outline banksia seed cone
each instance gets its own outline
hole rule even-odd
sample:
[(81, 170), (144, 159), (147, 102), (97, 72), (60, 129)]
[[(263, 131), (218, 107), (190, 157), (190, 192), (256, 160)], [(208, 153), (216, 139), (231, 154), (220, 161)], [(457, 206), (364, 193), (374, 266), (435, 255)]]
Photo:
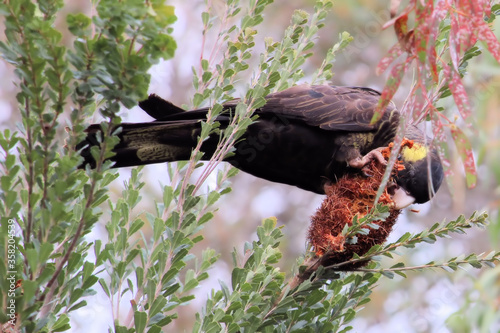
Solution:
[[(356, 244), (346, 244), (342, 231), (346, 224), (351, 225), (353, 217), (357, 214), (359, 219), (367, 214), (373, 207), (378, 189), (386, 167), (373, 160), (369, 165), (369, 169), (374, 176), (368, 177), (361, 174), (347, 175), (334, 184), (325, 186), (327, 196), (316, 213), (312, 216), (308, 239), (318, 257), (326, 256), (327, 261), (322, 265), (339, 263), (351, 259), (354, 253), (361, 255), (365, 254), (373, 245), (385, 242), (401, 210), (393, 208), (393, 202), (386, 190), (378, 202), (390, 207), (390, 214), (385, 221), (373, 221), (372, 223), (378, 225), (379, 229), (374, 229), (367, 226), (363, 227), (370, 229), (367, 235), (358, 234)], [(348, 265), (342, 269), (349, 269)]]
[[(389, 215), (384, 221), (374, 221), (370, 223), (378, 225), (378, 230), (367, 226), (362, 227), (370, 229), (368, 234), (356, 234), (357, 242), (347, 243), (345, 237), (341, 234), (346, 224), (350, 226), (355, 215), (362, 219), (373, 207), (378, 189), (381, 183), (386, 167), (375, 160), (367, 166), (373, 177), (368, 177), (360, 173), (346, 175), (333, 184), (325, 186), (326, 197), (321, 206), (312, 217), (308, 235), (308, 241), (313, 246), (315, 255), (305, 261), (306, 269), (295, 277), (291, 283), (292, 288), (301, 283), (317, 270), (320, 265), (325, 267), (348, 261), (356, 254), (362, 256), (374, 245), (384, 243), (391, 231), (401, 211), (394, 208), (394, 203), (386, 188), (378, 203), (389, 206)], [(338, 270), (350, 270), (365, 265), (367, 261), (358, 262), (341, 265)], [(390, 155), (392, 144), (381, 152), (387, 159)], [(402, 146), (406, 145), (411, 146), (414, 142), (404, 139)], [(394, 175), (402, 166), (397, 164), (393, 169)]]

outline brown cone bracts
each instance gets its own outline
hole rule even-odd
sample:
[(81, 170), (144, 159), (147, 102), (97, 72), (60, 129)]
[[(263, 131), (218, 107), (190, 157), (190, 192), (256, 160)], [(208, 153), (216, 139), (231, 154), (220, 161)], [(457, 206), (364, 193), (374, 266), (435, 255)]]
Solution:
[[(394, 208), (394, 203), (386, 188), (378, 202), (389, 207), (389, 216), (384, 220), (373, 221), (369, 223), (379, 225), (377, 229), (365, 226), (370, 231), (366, 234), (356, 234), (356, 241), (350, 241), (341, 234), (346, 224), (350, 226), (355, 215), (360, 219), (368, 213), (373, 208), (376, 196), (384, 174), (386, 166), (374, 160), (368, 166), (371, 177), (361, 174), (347, 174), (335, 183), (324, 186), (327, 196), (320, 207), (311, 218), (311, 223), (307, 238), (313, 250), (313, 256), (304, 263), (306, 269), (297, 275), (291, 283), (292, 288), (311, 276), (320, 266), (326, 267), (343, 263), (353, 258), (354, 253), (362, 257), (374, 245), (384, 243), (392, 230), (401, 210)], [(334, 268), (339, 271), (347, 271), (366, 265), (368, 261), (356, 261), (358, 262), (344, 264)], [(381, 152), (387, 160), (391, 153), (392, 144)], [(411, 146), (413, 142), (405, 139), (400, 147)], [(403, 166), (397, 163), (393, 170), (394, 176)]]

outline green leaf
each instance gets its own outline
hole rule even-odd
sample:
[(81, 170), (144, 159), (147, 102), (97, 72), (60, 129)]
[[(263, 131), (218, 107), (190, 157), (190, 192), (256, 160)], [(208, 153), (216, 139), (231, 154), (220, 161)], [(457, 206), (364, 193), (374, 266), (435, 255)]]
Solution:
[(71, 327), (69, 324), (69, 319), (67, 315), (66, 314), (62, 314), (52, 326), (51, 329), (51, 331), (56, 332), (60, 332), (65, 331), (71, 328)]
[(147, 323), (147, 314), (144, 312), (138, 311), (134, 311), (134, 321), (136, 332), (141, 333), (144, 331)]
[(87, 302), (84, 300), (81, 301), (71, 307), (68, 311), (69, 312), (76, 310), (83, 307), (87, 306)]
[(144, 221), (137, 219), (138, 220), (134, 220), (128, 231), (128, 235), (130, 236), (132, 235), (141, 229), (144, 225)]
[(395, 278), (394, 277), (394, 273), (391, 271), (381, 270), (382, 275), (383, 275), (388, 278), (391, 279)]
[(105, 280), (101, 278), (100, 277), (99, 282), (103, 290), (108, 297), (111, 297), (111, 294), (109, 290), (108, 286)]
[(163, 189), (163, 202), (165, 206), (165, 207), (169, 207), (173, 199), (173, 188), (170, 186), (164, 186)]
[(87, 35), (89, 32), (88, 28), (89, 28), (91, 23), (91, 19), (85, 15), (81, 13), (73, 14), (69, 13), (66, 18), (66, 23), (67, 21), (69, 31), (74, 35), (80, 37)]
[(453, 124), (450, 128), (453, 139), (458, 152), (462, 160), (465, 169), (467, 186), (471, 188), (475, 187), (477, 180), (477, 172), (476, 168), (471, 144), (469, 140), (462, 130)]
[(163, 233), (164, 229), (164, 221), (159, 218), (155, 218), (154, 222), (153, 231), (153, 237), (155, 241), (158, 241)]
[(149, 317), (152, 317), (161, 312), (162, 312), (163, 308), (166, 304), (167, 302), (166, 298), (161, 295), (159, 295), (153, 302), (153, 303), (149, 311)]

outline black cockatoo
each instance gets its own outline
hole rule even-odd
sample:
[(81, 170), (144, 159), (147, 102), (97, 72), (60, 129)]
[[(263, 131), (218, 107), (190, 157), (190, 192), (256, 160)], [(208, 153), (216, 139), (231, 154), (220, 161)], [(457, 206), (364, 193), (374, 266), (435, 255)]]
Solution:
[[(255, 111), (257, 121), (250, 125), (243, 136), (235, 145), (234, 154), (224, 159), (240, 170), (270, 181), (291, 185), (323, 195), (325, 183), (336, 181), (346, 173), (359, 172), (374, 158), (385, 164), (377, 148), (386, 147), (394, 140), (400, 121), (400, 114), (393, 103), (389, 104), (380, 120), (371, 125), (371, 121), (381, 94), (369, 88), (320, 85), (300, 85), (266, 96), (266, 104)], [(115, 146), (114, 167), (122, 167), (184, 160), (188, 160), (201, 132), (200, 121), (206, 119), (208, 108), (186, 111), (152, 94), (148, 99), (139, 103), (140, 107), (157, 120), (145, 123), (123, 123), (119, 134), (120, 142)], [(398, 157), (405, 169), (398, 172), (396, 183), (391, 186), (397, 208), (402, 208), (412, 203), (423, 203), (429, 200), (442, 183), (443, 169), (437, 153), (428, 143), (424, 134), (416, 127), (410, 125), (405, 134), (406, 138), (415, 141), (413, 147), (404, 147)], [(90, 153), (90, 146), (99, 145), (95, 134), (101, 130), (99, 125), (90, 125), (86, 140), (78, 145), (84, 159), (83, 165), (95, 163)], [(225, 111), (217, 117), (221, 131), (231, 122), (231, 116), (239, 100), (234, 100), (224, 104)], [(213, 154), (219, 141), (219, 134), (214, 133), (202, 144), (203, 160), (208, 160)]]

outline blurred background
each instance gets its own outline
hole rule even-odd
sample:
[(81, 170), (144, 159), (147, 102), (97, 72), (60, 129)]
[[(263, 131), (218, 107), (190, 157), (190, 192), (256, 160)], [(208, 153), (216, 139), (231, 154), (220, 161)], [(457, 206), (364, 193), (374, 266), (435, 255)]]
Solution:
[[(451, 156), (451, 168), (455, 171), (430, 204), (412, 206), (420, 212), (404, 211), (388, 241), (394, 241), (407, 231), (418, 232), (437, 222), (456, 219), (461, 213), (469, 217), (474, 211), (488, 211), (491, 223), (486, 230), (471, 230), (465, 235), (455, 235), (450, 239), (439, 239), (435, 245), (423, 245), (401, 252), (401, 258), (381, 263), (388, 267), (402, 260), (409, 266), (424, 264), (432, 260), (438, 262), (466, 253), (479, 253), (500, 249), (500, 98), (498, 92), (500, 85), (500, 67), (487, 52), (471, 61), (465, 81), (474, 111), (473, 125), (466, 130), (473, 143), (478, 171), (478, 183), (475, 189), (467, 189), (460, 159), (457, 155)], [(408, 278), (382, 279), (372, 295), (372, 301), (365, 305), (352, 325), (355, 332), (498, 332), (500, 328), (500, 268), (477, 270), (470, 266), (452, 274), (441, 270), (408, 273)], [(174, 332), (191, 331), (195, 313), (200, 310), (211, 289), (218, 288), (218, 280), (229, 282), (232, 264), (231, 253), (235, 248), (241, 254), (244, 242), (256, 239), (254, 232), (264, 217), (276, 216), (285, 234), (281, 249), (284, 254), (281, 269), (290, 276), (296, 260), (305, 250), (309, 218), (319, 206), (324, 197), (289, 186), (274, 184), (240, 172), (232, 181), (232, 193), (222, 197), (216, 217), (202, 231), (205, 240), (197, 245), (198, 252), (207, 247), (216, 249), (222, 255), (210, 273), (210, 278), (196, 291), (197, 297), (193, 303), (181, 308)], [(382, 90), (388, 74), (377, 76), (374, 71), (379, 61), (396, 41), (393, 29), (382, 30), (382, 26), (389, 18), (389, 1), (358, 0), (336, 2), (319, 37), (313, 56), (305, 67), (307, 73), (312, 73), (315, 67), (320, 65), (327, 50), (338, 41), (338, 34), (346, 30), (355, 38), (349, 47), (337, 55), (332, 83), (336, 85), (364, 86)], [(173, 26), (178, 47), (174, 59), (160, 63), (152, 68), (150, 91), (179, 105), (189, 105), (193, 95), (191, 67), (199, 64), (202, 36), (201, 12), (207, 9), (203, 0), (168, 0), (174, 6), (178, 20)], [(259, 28), (258, 41), (268, 36), (279, 40), (295, 9), (313, 12), (314, 0), (276, 0), (265, 12), (265, 21)], [(112, 324), (109, 300), (99, 290), (97, 295), (87, 300), (89, 306), (78, 310), (72, 318), (72, 332), (103, 331)], [(20, 118), (16, 105), (16, 79), (11, 66), (0, 59), (0, 126), (14, 129)], [(144, 178), (147, 183), (139, 211), (153, 210), (155, 200), (161, 201), (161, 185), (169, 182), (164, 164), (144, 167)], [(136, 122), (153, 120), (138, 108), (122, 111), (124, 121)], [(91, 12), (91, 1), (67, 1), (65, 12)], [(401, 106), (409, 90), (412, 78), (408, 74), (394, 99), (396, 105)], [(111, 185), (112, 194), (118, 197), (131, 170), (122, 169), (120, 178)], [(104, 225), (98, 225), (90, 237), (106, 239)], [(224, 0), (211, 0), (214, 9), (224, 4)], [(454, 108), (451, 101), (444, 101), (444, 107)], [(215, 32), (208, 37), (207, 46), (215, 36)], [(64, 28), (64, 16), (57, 23)], [(101, 121), (98, 115), (88, 123)], [(243, 89), (249, 81), (239, 83)], [(69, 46), (72, 39), (66, 39)]]

